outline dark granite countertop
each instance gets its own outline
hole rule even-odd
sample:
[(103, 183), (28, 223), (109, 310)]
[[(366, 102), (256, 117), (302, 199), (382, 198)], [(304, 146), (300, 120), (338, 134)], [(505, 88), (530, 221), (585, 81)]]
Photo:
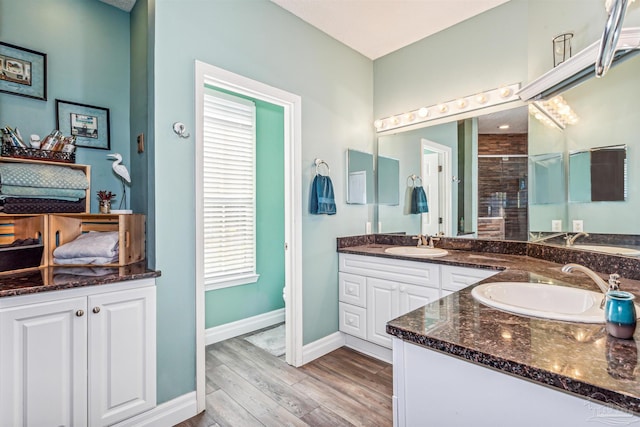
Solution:
[[(640, 339), (640, 327), (636, 332), (634, 340), (620, 340), (607, 335), (603, 324), (587, 324), (548, 320), (515, 315), (486, 306), (476, 301), (471, 294), (471, 286), (388, 322), (386, 332), (406, 341), (445, 353), (459, 358), (567, 392), (632, 413), (640, 415), (640, 382), (638, 378), (638, 350), (636, 341)], [(449, 255), (439, 258), (421, 259), (384, 254), (384, 249), (395, 245), (375, 242), (353, 241), (358, 246), (350, 246), (344, 242), (338, 244), (338, 252), (471, 267), (504, 270), (478, 283), (506, 281), (541, 282), (599, 291), (594, 282), (582, 273), (562, 273), (562, 264), (526, 255), (530, 250), (514, 247), (521, 255), (510, 255), (508, 248), (494, 249), (490, 252), (449, 249)], [(622, 288), (640, 296), (640, 280), (622, 279)], [(581, 262), (585, 254), (577, 254), (578, 259), (567, 258), (566, 253), (557, 256), (559, 262)], [(635, 264), (635, 260), (621, 259), (620, 265)], [(611, 269), (600, 273), (614, 273), (618, 264), (613, 263)], [(597, 254), (586, 256), (601, 257)], [(536, 254), (541, 250), (534, 248)]]
[(14, 273), (0, 273), (0, 298), (66, 289), (89, 286), (103, 285), (118, 282), (148, 278), (159, 277), (161, 272), (149, 269), (145, 261), (121, 267), (48, 267), (28, 269)]

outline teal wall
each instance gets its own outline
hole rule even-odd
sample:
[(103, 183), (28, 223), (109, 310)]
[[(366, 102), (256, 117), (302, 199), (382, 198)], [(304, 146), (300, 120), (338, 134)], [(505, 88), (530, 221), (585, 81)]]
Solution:
[[(303, 306), (303, 342), (309, 343), (338, 331), (338, 309), (336, 237), (362, 233), (370, 214), (369, 207), (345, 204), (345, 150), (349, 148), (372, 152), (374, 140), (372, 126), (373, 81), (372, 62), (267, 0), (223, 0), (211, 1), (189, 0), (149, 0), (150, 7), (154, 9), (154, 113), (153, 170), (155, 193), (155, 265), (163, 274), (158, 280), (158, 401), (163, 402), (195, 389), (195, 310), (194, 139), (180, 140), (171, 130), (172, 122), (181, 121), (195, 134), (194, 63), (196, 59), (301, 96), (302, 100), (302, 186), (302, 247), (290, 248), (302, 254)], [(308, 214), (309, 189), (315, 168), (312, 161), (317, 157), (323, 158), (331, 167), (338, 212), (333, 216), (312, 216)]]
[[(47, 54), (47, 102), (4, 93), (0, 93), (0, 126), (8, 125), (18, 127), (23, 135), (38, 134), (43, 138), (56, 128), (55, 98), (63, 100), (102, 107), (110, 109), (110, 151), (77, 147), (76, 163), (92, 165), (91, 186), (91, 206), (93, 213), (98, 211), (96, 192), (101, 189), (110, 190), (117, 194), (116, 207), (119, 202), (122, 191), (121, 183), (112, 171), (112, 162), (106, 158), (107, 153), (117, 152), (123, 155), (125, 165), (129, 167), (129, 72), (130, 68), (129, 47), (129, 14), (98, 1), (74, 0), (0, 0), (0, 41)], [(132, 186), (140, 184), (134, 180)]]
[(209, 328), (279, 309), (284, 307), (283, 290), (285, 280), (284, 235), (284, 111), (282, 107), (248, 97), (242, 97), (252, 100), (256, 105), (256, 271), (260, 276), (256, 283), (237, 286), (207, 292), (205, 304), (205, 327)]

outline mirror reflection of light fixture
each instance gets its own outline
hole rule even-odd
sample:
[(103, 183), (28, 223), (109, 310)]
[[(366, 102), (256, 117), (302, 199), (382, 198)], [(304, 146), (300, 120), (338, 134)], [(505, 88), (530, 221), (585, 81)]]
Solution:
[[(520, 87), (519, 83), (507, 85), (480, 93), (471, 95), (446, 102), (421, 108), (396, 115), (378, 119), (374, 121), (374, 126), (377, 132), (387, 131), (405, 126), (417, 124), (440, 119), (458, 114), (466, 113), (477, 109), (491, 107), (519, 100), (519, 98), (516, 94)], [(437, 114), (431, 115), (430, 110)]]
[(579, 118), (562, 96), (558, 95), (547, 101), (534, 101), (529, 106), (529, 111), (533, 116), (544, 124), (550, 126), (555, 126), (561, 129), (565, 129), (567, 125), (571, 125), (576, 124), (579, 120)]

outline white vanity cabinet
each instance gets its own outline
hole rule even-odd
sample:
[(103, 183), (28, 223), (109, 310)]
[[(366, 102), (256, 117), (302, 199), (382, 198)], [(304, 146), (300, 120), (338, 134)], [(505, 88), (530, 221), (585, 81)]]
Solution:
[(493, 275), (498, 273), (499, 271), (495, 270), (472, 268), (455, 266), (443, 265), (441, 268), (441, 285), (442, 291), (441, 295), (445, 296), (458, 291)]
[(156, 324), (155, 279), (144, 279), (111, 284), (39, 293), (0, 299), (0, 426), (104, 426), (113, 424), (153, 408), (156, 402)]
[(339, 254), (339, 297), (340, 331), (365, 341), (390, 349), (392, 345), (391, 337), (386, 332), (386, 323), (392, 319), (438, 299), (440, 295), (440, 266), (436, 264), (348, 254)]

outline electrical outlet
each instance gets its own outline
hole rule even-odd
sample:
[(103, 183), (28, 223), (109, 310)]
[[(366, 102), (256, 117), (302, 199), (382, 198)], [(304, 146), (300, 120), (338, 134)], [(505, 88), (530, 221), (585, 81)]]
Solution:
[(371, 234), (372, 232), (371, 226), (372, 226), (371, 222), (366, 222), (366, 228), (365, 233), (367, 234)]
[(377, 232), (380, 233), (382, 233), (382, 222), (379, 221), (378, 224)]
[(552, 220), (551, 223), (551, 231), (556, 232), (561, 232), (562, 230), (562, 220)]
[(583, 220), (573, 220), (573, 232), (583, 232), (584, 230), (583, 224)]

